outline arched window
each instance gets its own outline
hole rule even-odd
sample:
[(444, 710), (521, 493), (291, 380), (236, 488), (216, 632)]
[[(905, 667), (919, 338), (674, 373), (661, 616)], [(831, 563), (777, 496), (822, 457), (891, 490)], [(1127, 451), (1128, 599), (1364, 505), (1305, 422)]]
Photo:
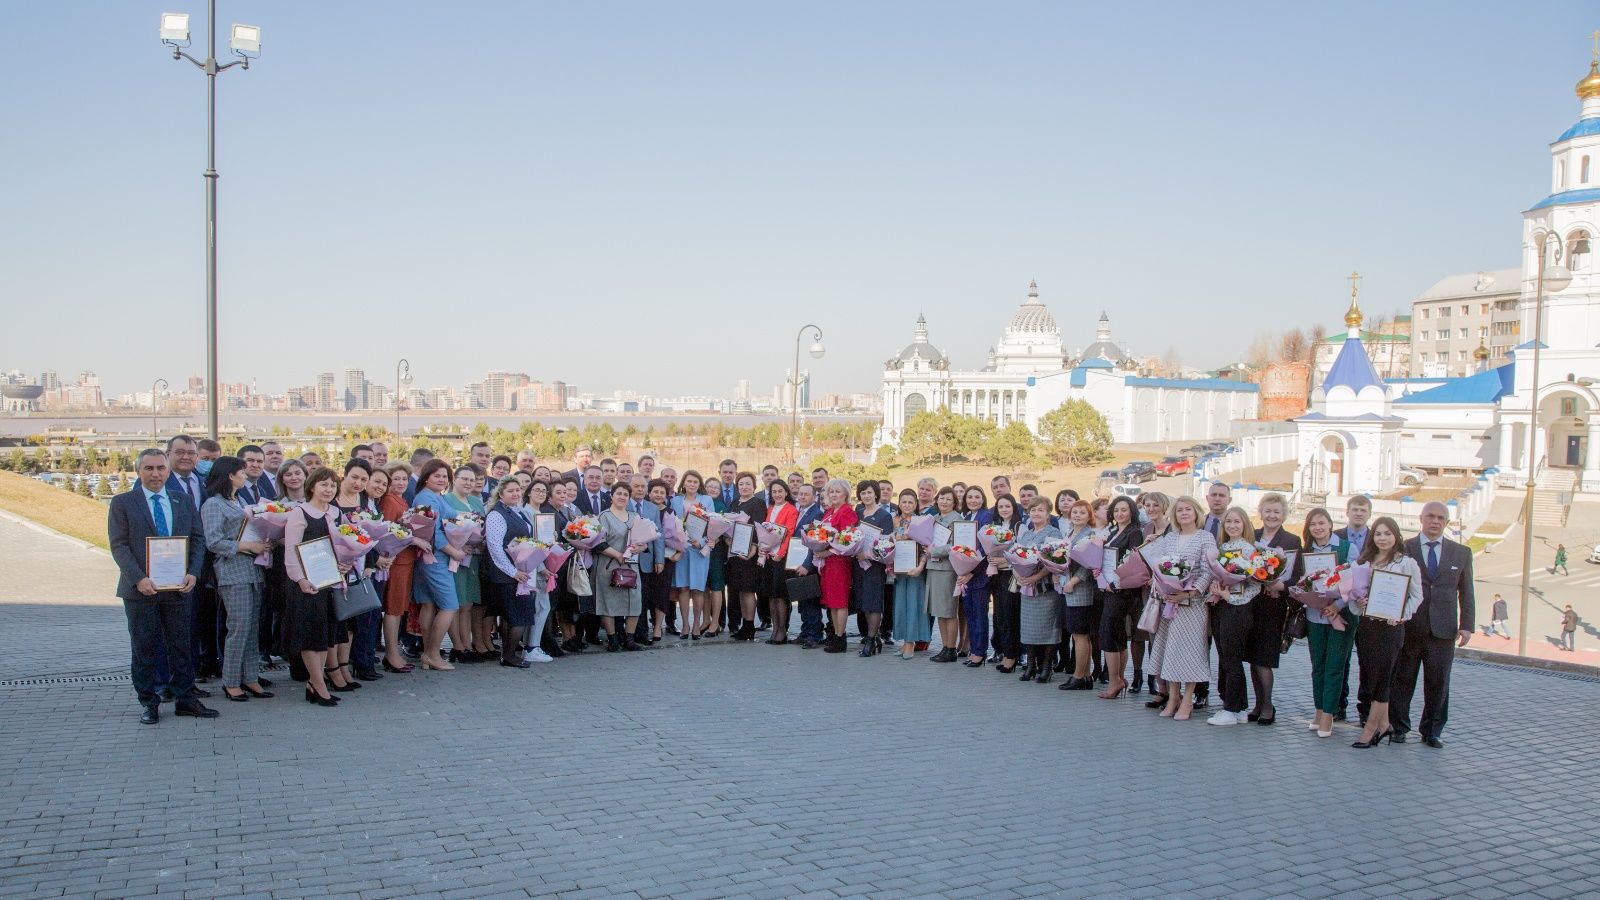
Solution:
[(913, 393), (906, 396), (904, 403), (904, 420), (908, 421), (918, 413), (926, 411), (927, 407), (927, 402), (925, 397), (919, 393)]
[(1564, 191), (1566, 188), (1566, 181), (1565, 162), (1562, 160), (1557, 162), (1557, 191)]
[(1581, 229), (1572, 233), (1568, 241), (1568, 261), (1570, 269), (1574, 271), (1587, 270), (1589, 261), (1591, 246), (1590, 233)]
[(1586, 155), (1581, 158), (1580, 177), (1581, 184), (1588, 184), (1590, 181), (1590, 157)]

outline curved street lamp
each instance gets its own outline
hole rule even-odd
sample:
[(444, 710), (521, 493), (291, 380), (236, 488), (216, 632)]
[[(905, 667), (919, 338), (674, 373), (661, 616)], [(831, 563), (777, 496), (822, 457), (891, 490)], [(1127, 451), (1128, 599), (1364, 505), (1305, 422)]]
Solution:
[(159, 378), (153, 381), (151, 395), (152, 421), (152, 430), (151, 434), (153, 443), (159, 443), (159, 435), (157, 422), (160, 394), (170, 388), (165, 378)]
[[(1545, 291), (1559, 292), (1567, 287), (1572, 279), (1571, 271), (1561, 264), (1562, 249), (1559, 236), (1552, 229), (1538, 239), (1538, 271), (1535, 302), (1535, 319), (1532, 346), (1530, 417), (1528, 425), (1528, 444), (1525, 465), (1525, 493), (1522, 514), (1524, 529), (1524, 545), (1520, 589), (1518, 656), (1526, 656), (1533, 533), (1533, 513), (1538, 435), (1539, 399), (1539, 374), (1543, 332), (1543, 303)], [(1545, 265), (1551, 238), (1556, 239), (1551, 263)]]
[(401, 437), (401, 430), (400, 417), (404, 396), (412, 381), (409, 361), (403, 358), (398, 361), (396, 369), (396, 390), (394, 399), (396, 420), (395, 438), (398, 443)]
[(808, 324), (799, 329), (796, 338), (794, 365), (791, 375), (791, 442), (790, 465), (794, 465), (797, 459), (798, 443), (798, 431), (797, 427), (798, 409), (800, 404), (799, 391), (800, 376), (799, 363), (801, 342), (808, 330), (815, 332), (815, 339), (809, 350), (811, 357), (818, 359), (824, 357), (825, 349), (822, 343), (822, 333), (819, 327), (812, 324)]

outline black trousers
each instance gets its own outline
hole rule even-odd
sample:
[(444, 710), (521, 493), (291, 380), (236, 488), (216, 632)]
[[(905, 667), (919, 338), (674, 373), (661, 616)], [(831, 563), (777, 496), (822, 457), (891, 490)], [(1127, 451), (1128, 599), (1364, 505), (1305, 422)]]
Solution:
[(199, 586), (193, 593), (193, 605), (191, 615), (191, 646), (194, 669), (200, 673), (220, 673), (223, 644), (219, 637), (219, 612), (221, 605), (215, 588), (211, 586)]
[(1210, 610), (1212, 631), (1218, 653), (1217, 689), (1222, 698), (1225, 712), (1243, 712), (1247, 705), (1250, 680), (1246, 673), (1245, 660), (1252, 617), (1251, 604), (1232, 605), (1225, 602), (1216, 603)]
[(990, 643), (1003, 659), (1018, 660), (1022, 651), (1020, 640), (1020, 594), (1006, 589), (1010, 577), (996, 576), (989, 579), (988, 588), (993, 607), (993, 632)]
[(161, 592), (152, 597), (123, 601), (131, 643), (131, 679), (141, 706), (151, 707), (160, 704), (158, 662), (164, 650), (169, 673), (166, 686), (172, 690), (180, 702), (193, 699), (194, 673), (191, 638), (192, 600), (178, 592)]
[(1449, 680), (1456, 642), (1450, 638), (1437, 638), (1418, 623), (1407, 623), (1393, 678), (1389, 721), (1396, 733), (1403, 734), (1412, 730), (1410, 709), (1420, 668), (1423, 680), (1423, 709), (1416, 729), (1423, 738), (1438, 738), (1444, 729), (1448, 716)]
[(1365, 721), (1372, 702), (1391, 703), (1395, 671), (1404, 640), (1403, 627), (1363, 616), (1358, 624), (1355, 643), (1359, 668), (1358, 711), (1360, 718)]

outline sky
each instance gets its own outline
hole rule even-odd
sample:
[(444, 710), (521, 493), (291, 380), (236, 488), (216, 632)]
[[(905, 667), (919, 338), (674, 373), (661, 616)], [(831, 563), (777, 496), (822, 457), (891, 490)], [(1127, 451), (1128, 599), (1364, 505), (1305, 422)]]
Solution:
[[(1579, 117), (1573, 86), (1586, 72), (1600, 7), (1568, 0), (1527, 7), (1499, 2), (1140, 4), (1016, 2), (609, 3), (221, 0), (219, 43), (233, 21), (262, 26), (262, 58), (218, 77), (220, 378), (275, 392), (353, 366), (384, 383), (406, 356), (419, 386), (463, 385), (496, 368), (567, 381), (584, 391), (731, 395), (739, 377), (761, 393), (784, 379), (801, 325), (819, 325), (828, 354), (810, 361), (814, 394), (876, 390), (884, 361), (909, 342), (918, 312), (956, 368), (976, 368), (1035, 278), (1071, 349), (1090, 343), (1100, 311), (1109, 312), (1115, 339), (1141, 356), (1174, 352), (1190, 367), (1233, 362), (1257, 333), (1321, 323), (1339, 332), (1352, 269), (1362, 272), (1363, 309), (1392, 314), (1446, 274), (1517, 265), (1521, 212), (1549, 192), (1548, 143)], [(0, 64), (9, 125), (0, 131), (0, 301), (0, 369), (96, 371), (111, 395), (204, 371), (204, 76), (158, 44), (158, 14), (186, 10), (202, 54), (206, 11), (200, 0), (80, 0), (11, 6)]]

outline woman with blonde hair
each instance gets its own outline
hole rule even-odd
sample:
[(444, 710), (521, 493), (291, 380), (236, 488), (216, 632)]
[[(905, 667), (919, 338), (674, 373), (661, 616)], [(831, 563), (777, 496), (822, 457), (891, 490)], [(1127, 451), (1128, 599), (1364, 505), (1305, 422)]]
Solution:
[(1203, 527), (1205, 512), (1203, 506), (1191, 496), (1180, 496), (1171, 504), (1172, 528), (1154, 541), (1150, 557), (1159, 561), (1168, 557), (1187, 563), (1188, 571), (1183, 589), (1167, 592), (1152, 584), (1151, 593), (1165, 604), (1152, 642), (1151, 670), (1168, 685), (1168, 698), (1160, 716), (1186, 721), (1192, 714), (1194, 685), (1210, 678), (1208, 635), (1208, 611), (1204, 601), (1213, 577), (1208, 563), (1218, 555), (1215, 540)]
[[(1166, 702), (1166, 695), (1153, 666), (1147, 680), (1143, 667), (1146, 649), (1152, 638), (1152, 634), (1133, 626), (1138, 619), (1150, 590), (1147, 586), (1141, 590), (1139, 601), (1130, 605), (1129, 614), (1131, 621), (1128, 628), (1129, 644), (1134, 670), (1132, 692), (1137, 693), (1146, 685), (1153, 696), (1146, 704), (1146, 708), (1162, 708)], [(1150, 543), (1166, 534), (1171, 528), (1169, 513), (1172, 500), (1165, 494), (1157, 490), (1140, 495), (1137, 503), (1144, 520), (1142, 524), (1143, 543)]]
[(1276, 711), (1272, 699), (1274, 676), (1281, 655), (1283, 634), (1287, 613), (1288, 586), (1300, 579), (1303, 563), (1299, 556), (1302, 546), (1299, 536), (1282, 527), (1287, 515), (1287, 502), (1283, 495), (1273, 492), (1264, 495), (1257, 506), (1262, 525), (1254, 534), (1257, 544), (1295, 554), (1288, 577), (1266, 584), (1252, 604), (1252, 618), (1247, 647), (1247, 657), (1252, 666), (1252, 678), (1255, 689), (1255, 706), (1246, 719), (1261, 725), (1274, 724)]
[[(1210, 623), (1218, 654), (1216, 687), (1224, 708), (1208, 718), (1208, 724), (1223, 726), (1246, 722), (1247, 682), (1245, 675), (1245, 657), (1252, 616), (1251, 606), (1261, 589), (1260, 583), (1249, 578), (1231, 587), (1225, 587), (1219, 582), (1213, 582), (1207, 601), (1210, 606)], [(1218, 556), (1234, 550), (1247, 559), (1254, 550), (1254, 529), (1248, 513), (1240, 507), (1230, 507), (1223, 514), (1218, 525)]]

